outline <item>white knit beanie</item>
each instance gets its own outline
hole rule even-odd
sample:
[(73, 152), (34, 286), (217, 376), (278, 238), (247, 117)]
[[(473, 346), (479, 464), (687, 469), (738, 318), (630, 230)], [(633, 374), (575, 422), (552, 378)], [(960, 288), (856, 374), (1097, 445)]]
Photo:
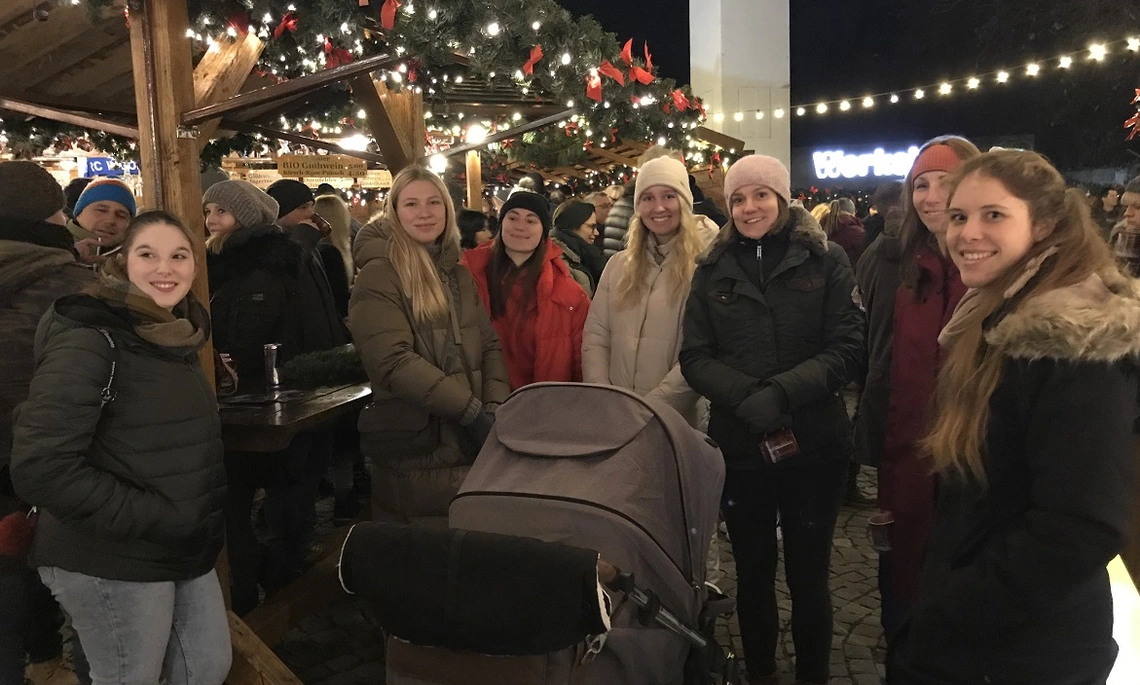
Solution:
[(741, 187), (752, 185), (758, 185), (770, 188), (787, 203), (791, 202), (790, 175), (788, 169), (778, 159), (768, 156), (754, 154), (740, 158), (731, 166), (725, 176), (724, 196), (726, 200), (731, 202), (732, 194)]
[(638, 172), (635, 184), (635, 193), (634, 197), (635, 205), (644, 191), (653, 186), (663, 185), (675, 190), (685, 201), (691, 209), (693, 205), (693, 197), (689, 187), (687, 170), (684, 164), (670, 157), (661, 157), (645, 163)]

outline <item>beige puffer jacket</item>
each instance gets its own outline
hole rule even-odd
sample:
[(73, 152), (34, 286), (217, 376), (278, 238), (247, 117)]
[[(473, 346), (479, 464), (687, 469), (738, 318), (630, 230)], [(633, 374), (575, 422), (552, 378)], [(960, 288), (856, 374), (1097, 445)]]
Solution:
[[(630, 255), (628, 251), (617, 252), (607, 263), (593, 300), (583, 333), (583, 380), (588, 383), (608, 384), (627, 389), (645, 397), (662, 401), (676, 409), (694, 428), (703, 428), (707, 421), (707, 404), (690, 387), (681, 374), (678, 358), (682, 341), (682, 323), (688, 288), (680, 296), (674, 297), (665, 271), (674, 257), (671, 243), (659, 249), (666, 255), (663, 264), (652, 266), (647, 276), (648, 294), (633, 306), (619, 311), (616, 304), (616, 288), (627, 267)], [(711, 243), (718, 232), (701, 221), (698, 226), (706, 244)]]
[(413, 322), (410, 301), (403, 291), (389, 254), (391, 227), (380, 221), (364, 226), (355, 242), (353, 253), (358, 272), (349, 304), (349, 323), (357, 350), (373, 386), (372, 403), (362, 411), (359, 422), (363, 452), (373, 460), (373, 517), (383, 511), (405, 520), (447, 517), (448, 508), (478, 450), (458, 421), (479, 409), (482, 403), (502, 403), (509, 393), (508, 377), (500, 346), (468, 271), (458, 263), (458, 250), (445, 248), (435, 259), (437, 271), (448, 291), (450, 314), (426, 323)]

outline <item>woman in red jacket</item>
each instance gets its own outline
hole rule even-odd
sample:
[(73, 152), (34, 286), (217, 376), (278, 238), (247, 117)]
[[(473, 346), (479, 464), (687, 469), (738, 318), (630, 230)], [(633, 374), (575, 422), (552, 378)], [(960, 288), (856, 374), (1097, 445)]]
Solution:
[(970, 141), (950, 136), (934, 139), (923, 146), (906, 179), (902, 202), (903, 217), (901, 227), (890, 227), (865, 251), (856, 273), (868, 315), (868, 374), (864, 387), (856, 430), (856, 451), (860, 463), (878, 466), (879, 508), (894, 518), (888, 532), (890, 551), (881, 553), (879, 580), (882, 603), (882, 626), (889, 642), (913, 603), (934, 515), (935, 489), (933, 467), (916, 444), (927, 432), (930, 407), (941, 360), (938, 336), (966, 291), (956, 266), (947, 255), (946, 242), (948, 194), (942, 186), (943, 176), (980, 153)]
[(466, 252), (461, 261), (473, 275), (480, 298), (490, 313), (492, 324), (500, 339), (512, 389), (544, 381), (580, 382), (582, 378), (581, 351), (583, 326), (589, 309), (589, 298), (572, 276), (561, 256), (561, 250), (549, 239), (550, 220), (548, 204), (541, 195), (519, 190), (511, 195), (500, 211), (500, 233), (494, 241)]

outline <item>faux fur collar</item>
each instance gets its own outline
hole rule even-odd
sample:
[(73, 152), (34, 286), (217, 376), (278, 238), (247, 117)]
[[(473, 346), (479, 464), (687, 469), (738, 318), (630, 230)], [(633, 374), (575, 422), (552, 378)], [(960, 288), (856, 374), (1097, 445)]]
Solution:
[(1032, 360), (1049, 359), (1113, 362), (1129, 356), (1140, 355), (1140, 281), (1122, 276), (1118, 272), (1091, 276), (1081, 283), (1047, 292), (1027, 299), (986, 333), (986, 342), (1008, 356)]
[[(828, 252), (828, 238), (816, 219), (807, 211), (800, 207), (789, 207), (790, 216), (788, 226), (782, 230), (791, 230), (790, 245), (800, 244), (811, 252), (821, 256)], [(733, 241), (738, 234), (731, 220), (721, 230), (717, 238), (702, 257), (697, 261), (701, 264), (708, 264), (716, 261)]]
[(207, 258), (210, 288), (214, 291), (232, 280), (241, 278), (258, 269), (263, 269), (276, 276), (289, 279), (296, 279), (300, 272), (304, 257), (302, 248), (280, 229), (274, 226), (269, 225), (260, 227), (239, 229), (228, 239), (220, 253), (208, 253)]

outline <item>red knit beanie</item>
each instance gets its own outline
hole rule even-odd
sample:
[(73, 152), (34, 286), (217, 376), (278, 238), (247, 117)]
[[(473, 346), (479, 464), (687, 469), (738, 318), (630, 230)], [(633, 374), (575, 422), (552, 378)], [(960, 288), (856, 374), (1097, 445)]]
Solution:
[(933, 171), (950, 172), (962, 164), (962, 160), (951, 146), (943, 143), (939, 143), (928, 147), (922, 151), (916, 159), (913, 165), (910, 178), (915, 180), (922, 174)]

